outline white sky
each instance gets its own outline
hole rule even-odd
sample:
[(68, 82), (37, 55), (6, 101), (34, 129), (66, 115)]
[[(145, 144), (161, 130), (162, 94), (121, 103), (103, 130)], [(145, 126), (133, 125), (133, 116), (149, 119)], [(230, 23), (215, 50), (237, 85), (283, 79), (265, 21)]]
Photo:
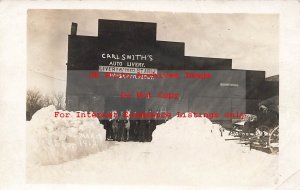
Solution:
[(226, 58), (231, 58), (233, 61), (233, 69), (261, 70), (266, 71), (266, 77), (279, 74), (278, 62), (279, 46), (279, 17), (275, 14), (210, 14), (188, 13), (173, 13), (151, 12), (127, 11), (89, 10), (28, 10), (28, 54), (27, 79), (28, 88), (36, 88), (41, 89), (44, 93), (55, 91), (65, 91), (65, 86), (67, 54), (67, 38), (70, 33), (71, 23), (74, 22), (78, 23), (78, 35), (84, 35), (97, 36), (98, 32), (98, 19), (112, 19), (136, 21), (151, 22), (157, 23), (157, 40), (185, 42), (185, 55), (190, 56)]

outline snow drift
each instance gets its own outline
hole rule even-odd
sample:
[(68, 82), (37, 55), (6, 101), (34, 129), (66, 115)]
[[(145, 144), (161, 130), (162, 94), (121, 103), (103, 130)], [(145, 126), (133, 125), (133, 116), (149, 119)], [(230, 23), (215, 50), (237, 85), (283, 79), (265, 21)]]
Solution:
[(203, 142), (207, 144), (206, 140), (221, 140), (220, 138), (221, 134), (222, 126), (218, 124), (213, 124), (208, 118), (204, 117), (197, 117), (187, 118), (189, 117), (184, 118), (174, 117), (165, 123), (158, 126), (153, 133), (153, 142), (161, 144), (180, 144), (193, 145), (193, 143), (198, 143)]
[(149, 185), (155, 187), (155, 185), (161, 185), (187, 187), (203, 187), (202, 189), (223, 187), (229, 189), (232, 187), (252, 189), (256, 187), (267, 187), (271, 186), (276, 182), (277, 156), (254, 150), (250, 151), (248, 146), (244, 146), (232, 141), (226, 141), (223, 139), (228, 137), (228, 130), (221, 136), (218, 124), (213, 124), (208, 118), (179, 118), (175, 117), (165, 123), (158, 126), (153, 134), (153, 141), (149, 143), (127, 142), (115, 142), (116, 146), (112, 146), (108, 150), (79, 159), (61, 164), (44, 167), (37, 165), (27, 167), (27, 183), (57, 183), (106, 184), (129, 185)]
[[(185, 176), (184, 183), (195, 184), (212, 184), (222, 186), (230, 186), (234, 184), (249, 186), (255, 184), (263, 185), (272, 184), (276, 181), (276, 174), (277, 160), (276, 156), (267, 154), (263, 152), (254, 150), (250, 150), (249, 146), (241, 145), (234, 141), (225, 141), (226, 138), (233, 138), (228, 135), (228, 131), (223, 131), (221, 125), (212, 123), (209, 119), (204, 117), (192, 118), (181, 118), (175, 117), (165, 123), (158, 126), (153, 134), (153, 144), (155, 151), (159, 153), (154, 163), (162, 163), (160, 166), (164, 172), (171, 168), (177, 168), (171, 171), (180, 173), (176, 180), (181, 180), (180, 176)], [(162, 162), (162, 155), (166, 156), (170, 162)], [(231, 179), (239, 179), (233, 183)], [(174, 180), (177, 177), (173, 176)], [(268, 177), (261, 177), (263, 175)]]
[(27, 146), (27, 157), (29, 162), (36, 164), (46, 165), (51, 164), (55, 164), (79, 158), (86, 155), (100, 151), (108, 147), (105, 141), (105, 131), (97, 118), (77, 118), (75, 112), (70, 112), (70, 118), (54, 118), (54, 112), (57, 111), (54, 106), (49, 106), (38, 111), (33, 115), (32, 119), (29, 123), (27, 131), (28, 131), (27, 138), (28, 139)]

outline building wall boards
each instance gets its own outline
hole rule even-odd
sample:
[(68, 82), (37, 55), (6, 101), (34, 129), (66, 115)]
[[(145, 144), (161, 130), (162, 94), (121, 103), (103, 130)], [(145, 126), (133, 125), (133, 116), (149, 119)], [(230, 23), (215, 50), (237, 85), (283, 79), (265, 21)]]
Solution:
[(184, 56), (184, 50), (185, 46), (184, 42), (156, 41), (156, 23), (150, 23), (113, 20), (103, 20), (99, 19), (98, 36), (78, 36), (74, 30), (68, 38), (67, 89), (67, 109), (71, 110), (106, 111), (131, 109), (137, 111), (145, 111), (149, 110), (158, 111), (167, 111), (175, 115), (184, 112), (207, 112), (218, 113), (219, 117), (211, 118), (218, 120), (229, 120), (233, 118), (223, 117), (228, 113), (246, 113), (255, 112), (257, 102), (263, 97), (260, 92), (265, 80), (265, 71), (232, 70), (232, 59)]

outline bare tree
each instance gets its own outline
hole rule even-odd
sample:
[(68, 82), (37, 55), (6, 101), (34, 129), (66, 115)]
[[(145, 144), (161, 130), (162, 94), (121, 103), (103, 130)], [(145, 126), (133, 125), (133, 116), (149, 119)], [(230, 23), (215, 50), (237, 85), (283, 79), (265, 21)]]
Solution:
[(26, 104), (26, 119), (29, 120), (30, 120), (32, 116), (35, 112), (43, 107), (43, 97), (41, 93), (37, 90), (36, 89), (32, 89), (27, 91)]
[(56, 108), (56, 109), (60, 110), (64, 110), (65, 108), (65, 97), (64, 93), (60, 92), (55, 92), (54, 94), (53, 92), (52, 99), (52, 103)]
[(43, 107), (46, 107), (50, 105), (54, 105), (54, 100), (52, 99), (55, 99), (51, 96), (47, 95), (45, 95), (42, 100), (43, 104), (42, 102)]
[(26, 119), (30, 121), (34, 113), (43, 107), (46, 107), (50, 105), (54, 105), (58, 110), (65, 110), (65, 97), (64, 93), (60, 92), (55, 92), (51, 95), (47, 95), (43, 96), (37, 89), (31, 89), (27, 91), (26, 113)]

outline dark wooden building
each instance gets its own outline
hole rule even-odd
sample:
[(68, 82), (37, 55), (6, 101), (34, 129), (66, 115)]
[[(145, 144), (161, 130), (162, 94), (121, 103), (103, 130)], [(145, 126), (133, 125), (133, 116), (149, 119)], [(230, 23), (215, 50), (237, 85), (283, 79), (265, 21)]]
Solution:
[[(215, 120), (231, 121), (231, 118), (224, 117), (224, 113), (256, 113), (258, 101), (278, 94), (278, 86), (265, 81), (265, 71), (240, 70), (232, 69), (232, 60), (228, 59), (184, 56), (185, 43), (181, 42), (156, 41), (156, 23), (150, 23), (99, 19), (98, 36), (83, 36), (77, 35), (77, 24), (72, 23), (71, 33), (68, 37), (68, 52), (66, 102), (68, 110), (77, 111), (77, 110), (98, 112), (129, 109), (142, 112), (150, 109), (154, 111), (165, 111), (173, 113), (190, 111), (195, 112), (218, 112), (221, 116)], [(176, 79), (151, 79), (121, 78), (104, 78), (105, 72), (118, 73), (124, 72), (131, 75), (136, 75), (139, 71), (146, 74), (153, 73), (179, 73), (180, 77)], [(179, 93), (179, 99), (175, 100), (155, 97), (160, 91)], [(202, 74), (207, 73), (212, 77), (204, 79), (185, 78), (186, 72)], [(137, 98), (133, 96), (138, 92), (151, 92), (152, 98)], [(126, 99), (120, 98), (120, 92), (128, 92), (134, 97)]]

